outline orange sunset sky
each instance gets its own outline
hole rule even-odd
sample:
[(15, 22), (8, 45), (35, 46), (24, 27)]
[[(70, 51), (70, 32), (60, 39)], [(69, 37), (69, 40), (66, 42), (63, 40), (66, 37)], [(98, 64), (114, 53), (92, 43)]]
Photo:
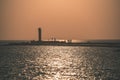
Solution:
[(0, 40), (37, 40), (37, 27), (41, 27), (43, 31), (42, 36), (43, 39), (47, 39), (53, 37), (55, 37), (59, 39), (75, 39), (79, 40), (96, 39), (120, 39), (120, 0), (0, 0)]

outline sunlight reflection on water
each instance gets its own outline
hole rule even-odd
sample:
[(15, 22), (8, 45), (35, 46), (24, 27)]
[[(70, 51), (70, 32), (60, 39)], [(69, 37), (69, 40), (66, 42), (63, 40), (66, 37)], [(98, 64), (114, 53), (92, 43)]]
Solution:
[[(54, 80), (59, 80), (63, 79), (65, 80), (65, 78), (69, 78), (70, 76), (77, 75), (74, 71), (73, 73), (73, 70), (75, 66), (73, 68), (73, 61), (75, 58), (73, 54), (75, 53), (75, 50), (73, 49), (70, 48), (72, 47), (51, 47), (53, 48), (49, 47), (46, 49), (48, 49), (46, 53), (46, 56), (44, 56), (44, 64), (41, 65), (41, 62), (42, 64), (43, 60), (41, 60), (41, 57), (37, 57), (36, 63), (42, 66), (43, 65), (45, 65), (44, 68), (45, 71), (41, 71), (46, 74), (47, 74), (47, 78), (46, 76), (47, 79), (49, 75), (49, 79)], [(44, 76), (39, 76), (39, 78), (41, 78)]]
[(12, 47), (7, 47), (5, 49), (0, 48), (2, 53), (5, 55), (2, 59), (4, 61), (0, 62), (0, 71), (4, 71), (7, 69), (8, 72), (4, 72), (3, 74), (0, 74), (0, 80), (43, 80), (119, 80), (120, 72), (119, 66), (120, 68), (120, 57), (119, 52), (115, 52), (114, 50), (119, 50), (119, 48), (111, 49), (113, 48), (104, 48), (86, 47), (74, 47), (56, 46), (27, 46), (25, 47), (21, 46), (17, 47), (16, 46)]

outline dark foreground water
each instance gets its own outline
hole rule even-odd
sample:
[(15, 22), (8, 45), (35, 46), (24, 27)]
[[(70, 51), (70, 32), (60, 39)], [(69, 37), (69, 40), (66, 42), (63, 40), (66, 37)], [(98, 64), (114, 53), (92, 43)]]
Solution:
[(120, 48), (110, 47), (75, 47), (57, 46), (0, 46), (0, 80), (120, 80)]

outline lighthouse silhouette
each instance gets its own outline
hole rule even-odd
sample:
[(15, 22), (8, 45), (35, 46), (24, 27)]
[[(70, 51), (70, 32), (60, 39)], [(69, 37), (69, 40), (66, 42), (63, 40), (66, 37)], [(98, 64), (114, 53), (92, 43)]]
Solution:
[(41, 42), (42, 40), (42, 29), (40, 28), (38, 28), (38, 41)]

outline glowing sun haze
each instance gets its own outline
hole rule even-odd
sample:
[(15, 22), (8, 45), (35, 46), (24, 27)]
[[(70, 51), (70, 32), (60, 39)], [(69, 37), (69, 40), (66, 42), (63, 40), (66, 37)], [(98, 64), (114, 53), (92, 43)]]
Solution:
[(47, 39), (51, 37), (55, 37), (61, 39), (77, 39), (81, 40), (92, 39), (120, 39), (120, 31), (119, 33), (120, 27), (120, 1), (118, 0), (0, 0), (0, 40), (33, 40), (33, 39), (37, 40), (37, 27), (41, 27), (43, 31), (42, 36), (43, 34), (43, 39)]

